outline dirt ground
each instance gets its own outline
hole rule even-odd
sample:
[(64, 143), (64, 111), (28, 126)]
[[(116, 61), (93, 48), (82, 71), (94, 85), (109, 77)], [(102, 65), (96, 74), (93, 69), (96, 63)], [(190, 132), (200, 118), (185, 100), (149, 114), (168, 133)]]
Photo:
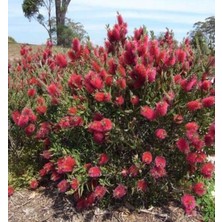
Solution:
[(73, 206), (72, 200), (59, 193), (55, 190), (51, 190), (43, 188), (39, 188), (37, 191), (25, 190), (17, 191), (8, 199), (8, 222), (65, 222), (63, 221), (71, 222), (139, 222), (198, 222), (203, 221), (201, 215), (197, 213), (196, 217), (192, 217), (184, 215), (184, 210), (178, 204), (171, 202), (167, 205), (162, 207), (152, 207), (149, 209), (135, 209), (129, 204), (117, 209), (109, 209), (103, 210), (96, 207), (92, 209), (82, 212), (76, 212)]

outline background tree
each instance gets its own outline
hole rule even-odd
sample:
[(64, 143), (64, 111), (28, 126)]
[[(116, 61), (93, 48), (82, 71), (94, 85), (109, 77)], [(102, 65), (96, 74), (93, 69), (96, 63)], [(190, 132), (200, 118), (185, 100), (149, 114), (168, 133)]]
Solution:
[(192, 41), (192, 45), (204, 53), (214, 52), (215, 46), (215, 17), (213, 16), (206, 18), (204, 22), (198, 21), (200, 22), (196, 22), (193, 26), (194, 28), (195, 29), (191, 31), (190, 36)]
[[(22, 6), (23, 11), (26, 18), (27, 17), (30, 21), (32, 17), (33, 18), (41, 24), (46, 30), (48, 32), (49, 38), (52, 42), (52, 36), (54, 31), (55, 31), (52, 26), (52, 16), (53, 0), (24, 0)], [(47, 18), (40, 12), (40, 8), (45, 8), (47, 12)]]
[[(60, 35), (60, 41), (61, 41), (63, 46), (66, 47), (70, 47), (71, 45), (71, 43), (74, 38), (78, 38), (82, 44), (83, 43), (86, 42), (89, 38), (88, 33), (84, 30), (84, 26), (81, 23), (72, 21), (71, 19), (66, 17), (65, 20), (65, 24), (62, 28), (62, 31)], [(58, 39), (57, 40), (56, 34), (53, 39), (53, 42), (57, 43)], [(56, 21), (54, 18), (53, 23), (53, 28), (54, 26), (56, 30)]]
[[(39, 22), (47, 31), (49, 36), (49, 39), (52, 40), (52, 36), (54, 32), (56, 32), (57, 44), (58, 45), (66, 45), (65, 41), (67, 41), (62, 37), (64, 33), (63, 32), (67, 31), (66, 22), (66, 15), (68, 8), (69, 4), (72, 0), (24, 0), (22, 6), (23, 11), (26, 18), (27, 17), (30, 21), (32, 17), (33, 18)], [(52, 9), (54, 5), (55, 7), (55, 14), (56, 26), (53, 26), (53, 20)], [(45, 9), (47, 12), (47, 17), (44, 16), (45, 13), (40, 12), (40, 10), (44, 11)]]

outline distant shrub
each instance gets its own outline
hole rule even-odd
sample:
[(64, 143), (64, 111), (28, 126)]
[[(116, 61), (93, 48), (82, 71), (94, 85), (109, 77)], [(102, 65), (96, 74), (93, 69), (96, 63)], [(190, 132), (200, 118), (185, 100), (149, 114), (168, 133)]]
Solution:
[(8, 43), (17, 43), (15, 39), (13, 37), (9, 36), (8, 37)]

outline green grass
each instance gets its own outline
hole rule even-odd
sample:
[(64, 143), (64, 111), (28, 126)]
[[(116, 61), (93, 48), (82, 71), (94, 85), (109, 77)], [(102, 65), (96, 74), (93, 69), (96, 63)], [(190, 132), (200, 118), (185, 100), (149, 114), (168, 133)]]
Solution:
[(214, 178), (209, 180), (206, 179), (204, 182), (206, 186), (207, 190), (206, 194), (203, 196), (198, 198), (197, 201), (197, 202), (200, 207), (201, 213), (203, 217), (205, 222), (214, 222), (215, 220), (215, 199), (214, 195), (215, 187), (215, 180)]

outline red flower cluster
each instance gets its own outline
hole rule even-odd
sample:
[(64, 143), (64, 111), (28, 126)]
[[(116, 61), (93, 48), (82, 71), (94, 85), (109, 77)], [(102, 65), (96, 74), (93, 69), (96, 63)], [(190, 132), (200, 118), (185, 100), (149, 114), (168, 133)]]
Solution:
[(120, 199), (124, 196), (125, 196), (127, 192), (127, 188), (122, 184), (119, 184), (113, 191), (113, 197), (116, 199)]
[(142, 162), (148, 165), (149, 164), (152, 162), (152, 154), (148, 151), (147, 151), (143, 153), (142, 156)]
[(146, 192), (147, 188), (147, 182), (143, 179), (139, 180), (137, 182), (137, 190), (139, 191)]
[(57, 186), (60, 193), (61, 192), (62, 193), (67, 191), (69, 188), (70, 184), (64, 179), (60, 182), (59, 182)]
[(58, 168), (58, 173), (65, 173), (72, 172), (74, 167), (76, 166), (76, 162), (74, 158), (70, 156), (68, 156), (60, 158), (57, 162)]
[(181, 201), (183, 205), (185, 208), (185, 210), (186, 214), (190, 215), (190, 213), (191, 215), (196, 206), (196, 202), (194, 197), (192, 195), (188, 194), (184, 194), (181, 199)]
[(101, 169), (99, 167), (95, 166), (96, 167), (91, 167), (88, 172), (89, 176), (89, 177), (96, 178), (101, 176), (102, 174)]
[(30, 181), (30, 188), (34, 190), (39, 186), (39, 184), (37, 180), (35, 179), (34, 179)]
[(14, 188), (12, 186), (8, 186), (8, 197), (12, 196), (14, 193)]
[(209, 179), (213, 176), (214, 170), (214, 165), (210, 162), (203, 164), (203, 166), (201, 168), (201, 172), (204, 177)]
[(156, 156), (155, 161), (154, 159), (155, 165), (150, 171), (150, 175), (151, 174), (153, 178), (157, 179), (166, 175), (166, 169), (165, 171), (166, 163), (166, 159), (162, 156)]
[(94, 193), (95, 197), (99, 200), (102, 199), (105, 195), (107, 191), (107, 190), (104, 186), (98, 185), (95, 189)]
[(103, 153), (102, 153), (99, 158), (99, 160), (98, 164), (101, 165), (105, 165), (109, 160), (109, 158), (107, 154)]
[(166, 130), (164, 129), (157, 129), (155, 132), (155, 134), (157, 138), (162, 140), (166, 138), (167, 134)]
[(183, 138), (179, 138), (177, 142), (176, 143), (177, 147), (181, 152), (185, 154), (189, 153), (190, 149), (189, 144), (187, 140)]
[(199, 196), (203, 196), (206, 192), (205, 186), (204, 183), (200, 182), (197, 183), (193, 185), (193, 190), (195, 193), (196, 194)]
[(96, 120), (89, 124), (88, 128), (89, 132), (92, 132), (93, 134), (94, 141), (100, 144), (104, 142), (105, 141), (105, 137), (106, 133), (108, 133), (112, 128), (112, 124), (111, 120), (106, 118), (102, 118), (101, 120)]

